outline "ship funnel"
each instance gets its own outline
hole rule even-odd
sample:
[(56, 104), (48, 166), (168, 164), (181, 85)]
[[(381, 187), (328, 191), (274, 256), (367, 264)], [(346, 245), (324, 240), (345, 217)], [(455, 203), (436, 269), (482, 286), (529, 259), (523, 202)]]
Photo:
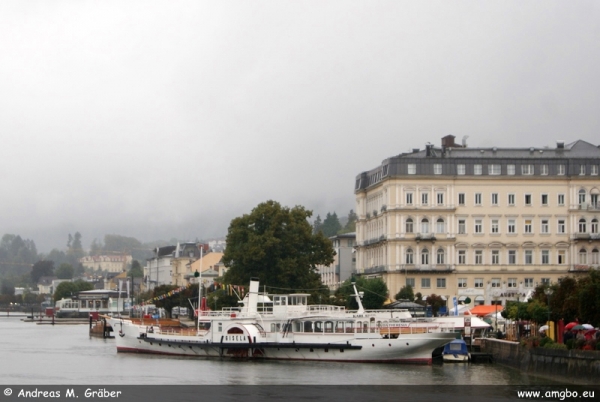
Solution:
[(251, 278), (248, 296), (248, 300), (247, 313), (252, 314), (257, 313), (258, 296), (259, 286), (259, 282), (258, 278)]

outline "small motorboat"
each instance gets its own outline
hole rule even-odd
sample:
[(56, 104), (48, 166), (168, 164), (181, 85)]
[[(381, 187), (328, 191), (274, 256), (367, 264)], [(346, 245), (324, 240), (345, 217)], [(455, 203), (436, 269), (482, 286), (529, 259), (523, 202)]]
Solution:
[(449, 343), (444, 346), (444, 349), (442, 354), (444, 362), (469, 362), (471, 358), (470, 354), (467, 347), (466, 342), (462, 339), (455, 339)]

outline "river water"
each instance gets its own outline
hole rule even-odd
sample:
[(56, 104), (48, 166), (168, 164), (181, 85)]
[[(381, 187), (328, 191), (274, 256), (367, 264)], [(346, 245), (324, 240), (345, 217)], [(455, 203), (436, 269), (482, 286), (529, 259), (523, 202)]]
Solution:
[(269, 361), (235, 361), (215, 359), (201, 359), (121, 353), (117, 354), (113, 339), (89, 338), (87, 325), (41, 325), (25, 322), (16, 317), (1, 317), (0, 322), (0, 383), (9, 384), (139, 385), (282, 385), (290, 384), (323, 385), (347, 384), (362, 385), (430, 385), (553, 385), (550, 381), (525, 374), (513, 369), (494, 364), (452, 364), (416, 365), (309, 362)]

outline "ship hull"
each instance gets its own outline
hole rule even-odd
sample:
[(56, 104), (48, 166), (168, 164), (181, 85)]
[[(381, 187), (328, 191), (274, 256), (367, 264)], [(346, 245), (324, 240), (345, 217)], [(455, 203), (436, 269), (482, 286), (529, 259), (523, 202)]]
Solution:
[[(386, 339), (376, 334), (326, 334), (299, 336), (289, 335), (282, 339), (280, 334), (269, 334), (261, 341), (248, 332), (237, 335), (222, 336), (215, 341), (206, 336), (193, 336), (172, 331), (158, 333), (148, 332), (148, 328), (128, 323), (116, 323), (117, 332), (115, 336), (117, 351), (122, 352), (210, 358), (265, 359), (345, 362), (400, 363), (430, 364), (432, 360), (432, 350), (453, 340), (453, 334), (445, 333), (432, 333), (413, 335), (401, 335), (394, 339)], [(249, 329), (242, 324), (238, 324), (240, 328)]]

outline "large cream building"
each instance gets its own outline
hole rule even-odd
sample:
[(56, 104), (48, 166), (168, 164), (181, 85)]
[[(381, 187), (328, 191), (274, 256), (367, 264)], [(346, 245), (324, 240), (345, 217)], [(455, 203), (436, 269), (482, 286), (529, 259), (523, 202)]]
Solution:
[(115, 254), (113, 255), (108, 255), (86, 256), (80, 259), (79, 261), (85, 268), (93, 270), (101, 270), (107, 272), (114, 272), (119, 273), (125, 271), (132, 262), (132, 255), (125, 255)]
[(435, 294), (460, 300), (471, 299), (474, 304), (504, 304), (509, 300), (524, 300), (537, 284), (557, 281), (561, 277), (598, 268), (600, 244), (599, 226), (600, 210), (599, 147), (580, 140), (566, 145), (560, 141), (553, 148), (468, 148), (454, 143), (454, 136), (445, 136), (441, 148), (428, 144), (425, 148), (386, 159), (379, 167), (357, 176), (355, 186), (357, 221), (357, 273), (382, 278), (387, 284), (392, 298), (406, 283), (425, 296)]

